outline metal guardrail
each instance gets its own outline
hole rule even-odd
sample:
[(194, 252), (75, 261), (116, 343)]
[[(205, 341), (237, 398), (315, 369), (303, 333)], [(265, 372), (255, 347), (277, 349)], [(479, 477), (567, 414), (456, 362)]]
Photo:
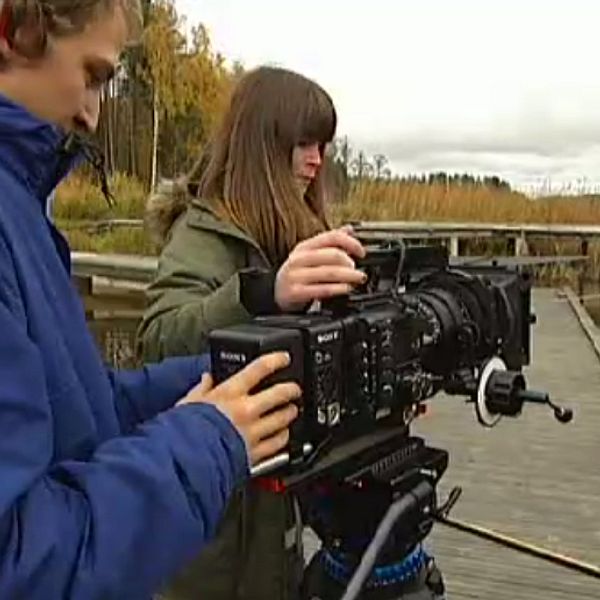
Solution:
[(141, 219), (132, 218), (134, 219), (121, 218), (119, 219), (90, 220), (67, 221), (64, 225), (67, 229), (78, 230), (82, 230), (92, 234), (100, 234), (117, 229), (127, 228), (130, 229), (141, 229), (144, 225), (144, 221)]
[[(569, 224), (521, 223), (447, 222), (443, 221), (350, 221), (357, 231), (367, 234), (371, 233), (378, 234), (401, 234), (405, 237), (447, 237), (452, 235), (469, 236), (504, 236), (508, 237), (518, 235), (557, 237), (591, 238), (600, 237), (600, 225)], [(143, 227), (143, 219), (110, 219), (95, 221), (86, 221), (78, 224), (78, 227), (99, 231), (109, 230), (113, 228), (138, 228)]]
[[(588, 254), (588, 240), (600, 237), (600, 226), (590, 225), (550, 224), (476, 223), (410, 221), (357, 221), (352, 223), (359, 237), (366, 241), (394, 237), (409, 239), (436, 239), (448, 241), (453, 262), (458, 265), (466, 260), (471, 261), (486, 260), (485, 257), (461, 257), (459, 241), (467, 238), (497, 236), (511, 239), (515, 242), (513, 257), (498, 257), (498, 261), (503, 264), (523, 264), (536, 265), (585, 262)], [(158, 259), (154, 257), (118, 254), (100, 254), (84, 252), (72, 252), (73, 274), (80, 279), (97, 277), (138, 282), (146, 282), (150, 281), (158, 266)], [(581, 240), (581, 254), (573, 256), (528, 256), (527, 237), (569, 237)], [(98, 230), (113, 227), (140, 227), (143, 221), (134, 219), (97, 222)]]
[(158, 262), (157, 257), (117, 254), (102, 254), (83, 252), (73, 252), (71, 255), (73, 275), (77, 277), (102, 277), (139, 282), (149, 282), (157, 268)]
[(411, 221), (355, 221), (351, 223), (358, 233), (373, 234), (400, 234), (404, 237), (419, 237), (444, 238), (452, 236), (471, 237), (502, 236), (506, 237), (523, 236), (590, 238), (600, 237), (600, 225), (549, 224), (509, 223), (478, 223)]
[[(146, 283), (151, 280), (158, 266), (158, 259), (153, 257), (113, 254), (101, 254), (78, 252), (72, 252), (72, 267), (73, 275), (78, 278), (101, 277), (109, 279)], [(497, 265), (506, 266), (542, 266), (554, 264), (571, 264), (585, 262), (589, 257), (577, 255), (567, 255), (553, 256), (513, 256), (509, 257), (501, 256), (496, 257), (476, 256), (450, 257), (451, 265), (458, 266), (465, 264), (488, 263), (493, 260)]]
[(512, 253), (516, 256), (529, 254), (527, 239), (533, 237), (568, 238), (577, 239), (580, 243), (581, 255), (588, 256), (589, 239), (600, 238), (600, 226), (592, 225), (557, 224), (507, 223), (476, 223), (412, 221), (357, 221), (352, 223), (357, 234), (366, 241), (382, 238), (425, 239), (444, 239), (448, 241), (450, 254), (454, 256), (460, 256), (460, 240), (475, 238), (501, 237), (509, 240), (512, 245)]

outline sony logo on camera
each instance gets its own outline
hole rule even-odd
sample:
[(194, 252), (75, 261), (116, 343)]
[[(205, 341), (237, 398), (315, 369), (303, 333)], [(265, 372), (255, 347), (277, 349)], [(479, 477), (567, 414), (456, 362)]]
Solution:
[(336, 329), (336, 330), (331, 331), (324, 333), (317, 334), (317, 343), (320, 344), (329, 343), (333, 341), (337, 341), (340, 337), (340, 331)]
[(219, 359), (223, 361), (232, 362), (244, 365), (247, 363), (247, 357), (245, 353), (241, 352), (236, 352), (221, 350), (219, 353)]

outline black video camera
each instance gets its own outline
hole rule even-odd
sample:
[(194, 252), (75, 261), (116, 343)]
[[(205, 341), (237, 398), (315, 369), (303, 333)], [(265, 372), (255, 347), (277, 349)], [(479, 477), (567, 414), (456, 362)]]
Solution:
[(261, 384), (266, 387), (278, 381), (298, 381), (303, 391), (298, 418), (292, 427), (289, 449), (268, 465), (268, 470), (294, 474), (308, 467), (326, 450), (389, 426), (406, 427), (420, 413), (423, 401), (441, 391), (473, 399), (480, 422), (491, 427), (501, 415), (518, 415), (525, 400), (551, 404), (548, 395), (527, 391), (521, 370), (530, 360), (530, 327), (534, 320), (530, 313), (531, 279), (525, 270), (491, 264), (451, 266), (445, 248), (434, 246), (407, 247), (401, 242), (388, 241), (368, 249), (367, 256), (356, 265), (367, 273), (367, 282), (350, 295), (323, 302), (316, 312), (300, 315), (277, 315), (255, 318), (249, 323), (213, 331), (209, 341), (215, 382), (225, 380), (257, 356), (280, 349), (291, 353), (291, 365)]

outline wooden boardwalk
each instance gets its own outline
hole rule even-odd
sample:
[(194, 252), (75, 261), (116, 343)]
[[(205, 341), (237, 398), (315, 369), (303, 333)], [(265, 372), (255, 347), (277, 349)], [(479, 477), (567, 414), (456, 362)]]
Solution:
[[(532, 365), (527, 371), (529, 387), (547, 390), (557, 402), (567, 404), (575, 410), (574, 420), (568, 425), (559, 425), (547, 408), (527, 405), (520, 419), (503, 419), (494, 429), (487, 430), (477, 425), (470, 405), (463, 405), (459, 399), (440, 397), (429, 404), (430, 413), (415, 426), (415, 432), (426, 437), (428, 442), (451, 451), (450, 466), (439, 486), (443, 496), (454, 485), (463, 487), (463, 495), (452, 512), (452, 516), (596, 565), (600, 565), (600, 362), (569, 305), (552, 290), (535, 290), (534, 307), (539, 322), (534, 328)], [(437, 524), (429, 540), (429, 545), (446, 577), (450, 600), (600, 599), (600, 581)]]

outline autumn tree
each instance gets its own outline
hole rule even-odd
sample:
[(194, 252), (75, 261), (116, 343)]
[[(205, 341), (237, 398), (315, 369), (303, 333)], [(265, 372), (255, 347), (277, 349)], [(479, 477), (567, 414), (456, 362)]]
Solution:
[(185, 170), (206, 142), (226, 106), (232, 84), (243, 71), (242, 65), (236, 62), (229, 69), (223, 56), (213, 50), (208, 30), (200, 24), (192, 28), (190, 36), (185, 34), (183, 21), (179, 16), (172, 0), (143, 0), (143, 7), (146, 20), (146, 27), (140, 44), (126, 51), (118, 76), (104, 89), (98, 140), (103, 149), (110, 172), (125, 172), (144, 181), (151, 188), (159, 176), (172, 177)]

